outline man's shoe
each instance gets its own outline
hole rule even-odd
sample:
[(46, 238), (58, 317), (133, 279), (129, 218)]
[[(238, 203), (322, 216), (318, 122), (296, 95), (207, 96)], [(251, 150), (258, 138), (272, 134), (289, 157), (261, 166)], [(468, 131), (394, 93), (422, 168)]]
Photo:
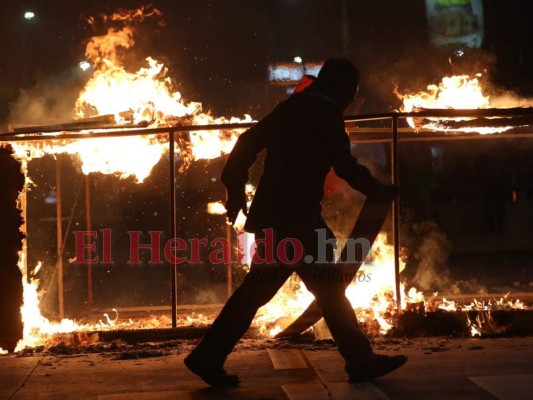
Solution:
[(347, 365), (346, 370), (349, 376), (349, 381), (353, 383), (360, 382), (367, 382), (390, 373), (403, 365), (407, 361), (407, 357), (404, 355), (389, 356), (385, 355), (375, 354), (364, 364), (360, 364), (356, 366), (351, 366)]
[(204, 362), (202, 362), (189, 355), (183, 360), (189, 370), (199, 376), (203, 381), (212, 386), (219, 387), (226, 387), (237, 386), (240, 382), (238, 375), (228, 375), (222, 366), (218, 366), (210, 365)]

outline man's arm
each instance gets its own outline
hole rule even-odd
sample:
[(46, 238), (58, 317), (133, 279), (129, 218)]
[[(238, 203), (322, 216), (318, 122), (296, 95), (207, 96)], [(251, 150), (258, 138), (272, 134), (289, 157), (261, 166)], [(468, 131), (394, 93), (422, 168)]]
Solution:
[(233, 224), (236, 219), (238, 214), (241, 209), (247, 214), (245, 189), (245, 185), (248, 180), (248, 171), (255, 161), (259, 152), (266, 148), (267, 138), (269, 133), (273, 129), (276, 118), (276, 110), (275, 110), (255, 125), (240, 136), (230, 154), (223, 170), (221, 179), (227, 190), (227, 198), (226, 207), (228, 220)]
[(382, 182), (373, 176), (367, 168), (360, 164), (357, 160), (351, 153), (350, 141), (348, 136), (345, 131), (343, 117), (336, 118), (331, 128), (333, 137), (330, 143), (330, 148), (332, 160), (332, 165), (336, 174), (341, 178), (347, 181), (350, 186), (364, 194), (365, 196), (382, 200), (392, 201), (397, 194), (397, 190), (396, 186)]

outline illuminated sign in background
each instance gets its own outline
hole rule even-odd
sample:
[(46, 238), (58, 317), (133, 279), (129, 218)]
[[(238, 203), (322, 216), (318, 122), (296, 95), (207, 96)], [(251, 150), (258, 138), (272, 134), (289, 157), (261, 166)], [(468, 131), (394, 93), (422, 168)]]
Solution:
[(273, 85), (292, 86), (296, 86), (305, 75), (317, 76), (323, 63), (309, 62), (311, 63), (302, 63), (295, 62), (291, 63), (271, 63), (268, 68), (269, 80)]
[(482, 0), (426, 0), (426, 11), (430, 29), (431, 40), (434, 45), (439, 46), (466, 46), (472, 48), (479, 48), (483, 41), (484, 32), (483, 25), (483, 9)]

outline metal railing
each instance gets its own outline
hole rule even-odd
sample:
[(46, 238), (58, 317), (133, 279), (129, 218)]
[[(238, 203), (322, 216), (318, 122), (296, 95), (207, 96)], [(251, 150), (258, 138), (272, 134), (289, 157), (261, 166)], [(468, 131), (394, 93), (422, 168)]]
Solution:
[[(508, 109), (481, 109), (471, 110), (439, 109), (405, 113), (396, 112), (351, 116), (345, 118), (349, 135), (352, 143), (391, 143), (391, 169), (392, 183), (399, 185), (398, 143), (403, 142), (435, 141), (480, 140), (503, 138), (533, 138), (533, 130), (529, 132), (522, 130), (533, 125), (533, 108), (512, 108)], [(114, 127), (106, 126), (79, 127), (69, 126), (68, 131), (58, 132), (57, 127), (20, 128), (14, 131), (0, 133), (0, 143), (18, 142), (80, 140), (96, 138), (122, 137), (154, 134), (168, 137), (169, 149), (169, 182), (170, 222), (169, 231), (172, 239), (176, 234), (176, 206), (175, 177), (175, 135), (198, 131), (248, 129), (255, 123), (239, 123), (237, 124), (189, 125), (158, 128), (131, 127), (127, 126)], [(462, 118), (470, 120), (464, 125), (475, 126), (490, 125), (499, 119), (505, 119), (505, 124), (516, 128), (507, 132), (494, 134), (458, 133), (452, 127), (449, 134), (420, 128), (417, 132), (411, 128), (399, 126), (399, 122), (408, 118), (449, 120), (453, 118)], [(395, 267), (396, 304), (399, 311), (401, 306), (400, 275), (400, 235), (399, 226), (400, 216), (399, 197), (394, 200), (392, 217)], [(177, 264), (171, 264), (172, 294), (172, 325), (176, 328), (177, 320)], [(390, 126), (365, 128), (352, 125), (373, 121), (387, 124)], [(97, 132), (87, 132), (87, 130), (102, 130)], [(230, 273), (227, 280), (231, 279)]]

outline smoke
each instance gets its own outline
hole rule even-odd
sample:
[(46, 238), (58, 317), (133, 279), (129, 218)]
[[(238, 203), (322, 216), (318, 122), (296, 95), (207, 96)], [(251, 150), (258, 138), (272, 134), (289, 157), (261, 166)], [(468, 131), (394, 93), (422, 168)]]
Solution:
[[(21, 89), (18, 98), (10, 107), (10, 114), (7, 122), (15, 124), (32, 125), (48, 125), (74, 121), (76, 102), (89, 76), (75, 66), (74, 68), (58, 75), (44, 78), (37, 76), (33, 78), (37, 81), (36, 85), (30, 88)], [(98, 19), (91, 17), (87, 18), (87, 22), (96, 30), (104, 33), (100, 36), (94, 36), (87, 41), (86, 52), (86, 57), (92, 64), (92, 68), (86, 72), (97, 70), (105, 70), (116, 64), (121, 65), (122, 58), (127, 58), (128, 63), (145, 65), (145, 57), (139, 57), (129, 49), (135, 44), (133, 39), (134, 29), (133, 25), (139, 24), (148, 18), (155, 17), (158, 26), (165, 25), (161, 19), (161, 12), (149, 4), (133, 10), (122, 9), (111, 15), (101, 15)], [(128, 50), (126, 54), (121, 50)]]
[(221, 290), (217, 292), (215, 290), (211, 290), (204, 288), (203, 290), (199, 291), (195, 298), (193, 302), (195, 304), (217, 304), (221, 303), (225, 301), (225, 297), (223, 291)]
[(411, 257), (416, 270), (411, 282), (420, 290), (431, 292), (442, 292), (450, 294), (486, 293), (486, 287), (474, 280), (461, 280), (453, 281), (450, 275), (448, 260), (451, 248), (451, 245), (445, 234), (434, 221), (425, 221), (413, 224), (409, 241), (409, 248), (411, 251)]
[(490, 85), (486, 90), (486, 94), (489, 95), (489, 101), (492, 108), (516, 108), (533, 107), (533, 98), (525, 98), (518, 95), (517, 93)]
[(448, 49), (441, 49), (424, 46), (411, 45), (405, 48), (402, 53), (397, 55), (394, 61), (386, 54), (381, 55), (374, 53), (375, 58), (367, 61), (368, 66), (362, 65), (362, 84), (361, 97), (367, 97), (363, 107), (362, 113), (370, 113), (398, 109), (400, 105), (399, 100), (394, 94), (395, 87), (401, 93), (415, 93), (421, 91), (426, 91), (429, 84), (437, 84), (444, 76), (459, 75), (467, 75), (473, 77), (477, 74), (483, 74), (481, 79), (484, 94), (490, 96), (490, 106), (494, 108), (507, 107), (533, 107), (533, 98), (523, 98), (515, 91), (492, 84), (493, 76), (497, 71), (497, 58), (494, 54), (487, 51), (471, 49), (465, 52), (459, 57)]
[(69, 122), (73, 121), (74, 115), (74, 107), (76, 100), (83, 85), (80, 81), (80, 77), (74, 73), (67, 76), (64, 75), (47, 79), (38, 83), (33, 87), (26, 89), (21, 89), (17, 100), (11, 104), (8, 122), (13, 124), (32, 125), (46, 125)]
[(413, 283), (419, 288), (424, 291), (440, 291), (451, 286), (449, 275), (449, 270), (447, 264), (450, 248), (450, 244), (445, 235), (440, 229), (436, 223), (432, 221), (424, 221), (419, 223), (415, 223), (412, 229), (418, 243), (413, 253), (413, 257), (417, 265), (416, 273), (413, 279)]

